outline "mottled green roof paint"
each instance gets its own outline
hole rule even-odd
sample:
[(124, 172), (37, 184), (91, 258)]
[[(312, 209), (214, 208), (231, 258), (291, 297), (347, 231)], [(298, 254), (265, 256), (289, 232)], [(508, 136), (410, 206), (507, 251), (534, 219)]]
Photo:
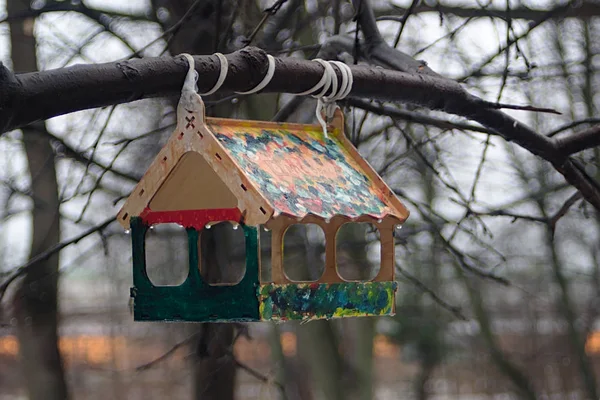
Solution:
[(397, 288), (397, 282), (346, 282), (331, 284), (305, 283), (276, 285), (272, 284), (261, 285), (258, 291), (260, 306), (260, 319), (265, 320), (300, 320), (354, 316), (370, 316), (393, 315), (394, 307), (394, 293)]
[(209, 125), (222, 145), (227, 149), (234, 159), (277, 212), (301, 217), (311, 213), (327, 219), (339, 214), (354, 218), (365, 214), (379, 219), (395, 212), (384, 201), (384, 195), (362, 169), (341, 142), (332, 133), (326, 139), (318, 126), (305, 125), (287, 129), (267, 129), (242, 123), (234, 124), (221, 124), (208, 121)]

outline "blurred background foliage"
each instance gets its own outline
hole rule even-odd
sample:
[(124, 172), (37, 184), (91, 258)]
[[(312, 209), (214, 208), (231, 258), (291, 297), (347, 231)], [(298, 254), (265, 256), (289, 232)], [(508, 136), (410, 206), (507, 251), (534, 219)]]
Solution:
[[(600, 217), (548, 163), (458, 117), (402, 104), (352, 100), (344, 107), (349, 138), (409, 207), (412, 216), (396, 236), (398, 289), (396, 317), (348, 319), (307, 323), (197, 324), (133, 323), (128, 302), (131, 282), (129, 237), (115, 224), (107, 224), (174, 128), (176, 97), (141, 101), (65, 115), (0, 136), (0, 275), (3, 279), (37, 253), (91, 230), (90, 234), (44, 262), (10, 286), (2, 299), (0, 318), (0, 398), (62, 399), (71, 398), (323, 399), (598, 399), (600, 352)], [(460, 81), (470, 92), (492, 101), (555, 108), (561, 115), (514, 111), (508, 113), (544, 135), (567, 135), (598, 123), (600, 44), (600, 3), (593, 0), (567, 2), (520, 0), (469, 1), (407, 1), (249, 0), (0, 1), (0, 60), (18, 73), (142, 57), (194, 54), (229, 53), (252, 43), (279, 57), (324, 58), (377, 65), (364, 51), (369, 46), (355, 20), (356, 7), (371, 7), (386, 43), (422, 61), (438, 73)], [(210, 116), (313, 123), (315, 101), (286, 94), (231, 96), (216, 95), (205, 98)], [(212, 266), (215, 281), (238, 280), (243, 253), (240, 240), (228, 223), (203, 234), (203, 261)], [(177, 283), (187, 258), (186, 244), (176, 226), (150, 232), (151, 277), (160, 283)], [(368, 226), (358, 225), (340, 233), (340, 271), (350, 277), (368, 277), (378, 265), (377, 236)], [(324, 249), (323, 237), (312, 227), (299, 227), (286, 234), (287, 273), (303, 280), (318, 277)], [(600, 179), (598, 147), (575, 154), (590, 176)], [(268, 254), (269, 232), (262, 232), (263, 254)]]

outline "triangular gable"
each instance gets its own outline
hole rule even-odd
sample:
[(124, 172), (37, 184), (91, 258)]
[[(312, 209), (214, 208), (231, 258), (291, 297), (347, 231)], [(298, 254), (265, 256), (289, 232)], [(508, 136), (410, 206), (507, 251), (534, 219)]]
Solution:
[(239, 205), (235, 196), (207, 162), (201, 154), (194, 151), (190, 151), (184, 154), (148, 204), (150, 210), (157, 211), (197, 210), (206, 209), (235, 208)]
[[(186, 209), (221, 208), (238, 207), (242, 212), (244, 222), (249, 225), (260, 225), (268, 221), (274, 211), (266, 200), (246, 177), (226, 150), (205, 125), (204, 106), (199, 95), (194, 95), (186, 105), (188, 109), (184, 109), (179, 104), (177, 127), (166, 144), (156, 157), (117, 215), (118, 221), (128, 230), (131, 216), (139, 216), (148, 208), (154, 211), (170, 211)], [(231, 195), (235, 196), (236, 202), (232, 201)]]

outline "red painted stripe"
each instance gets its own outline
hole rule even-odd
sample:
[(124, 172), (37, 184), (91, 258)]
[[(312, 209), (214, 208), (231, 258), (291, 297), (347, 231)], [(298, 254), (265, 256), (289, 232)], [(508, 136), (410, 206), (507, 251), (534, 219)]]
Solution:
[(155, 211), (146, 208), (140, 215), (145, 224), (150, 225), (165, 223), (176, 223), (187, 228), (192, 227), (198, 230), (204, 229), (205, 225), (210, 222), (225, 221), (230, 221), (241, 222), (242, 216), (240, 210), (236, 208), (200, 210)]

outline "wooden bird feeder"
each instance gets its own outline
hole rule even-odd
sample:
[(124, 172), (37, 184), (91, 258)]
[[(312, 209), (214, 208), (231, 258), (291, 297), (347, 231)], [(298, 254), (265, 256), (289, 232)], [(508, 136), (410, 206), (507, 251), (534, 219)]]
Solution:
[[(344, 135), (343, 114), (337, 109), (326, 137), (320, 125), (312, 125), (206, 118), (201, 97), (195, 94), (183, 107), (180, 102), (176, 129), (118, 213), (118, 221), (131, 232), (133, 252), (133, 279), (134, 319), (146, 321), (248, 321), (329, 318), (348, 316), (394, 315), (396, 285), (393, 229), (407, 220), (408, 211)], [(243, 228), (246, 242), (246, 271), (241, 281), (233, 285), (211, 285), (202, 278), (198, 266), (198, 239), (206, 225), (222, 221), (236, 222)], [(186, 279), (180, 286), (154, 286), (148, 278), (145, 255), (145, 233), (152, 225), (176, 222), (186, 228), (189, 242), (189, 271)], [(344, 223), (369, 222), (379, 229), (381, 264), (378, 274), (370, 281), (347, 281), (341, 278), (336, 267), (336, 234)], [(310, 223), (320, 226), (325, 234), (325, 271), (317, 282), (292, 282), (283, 271), (283, 237), (289, 225)], [(262, 282), (258, 229), (261, 224), (272, 231), (271, 279)]]

